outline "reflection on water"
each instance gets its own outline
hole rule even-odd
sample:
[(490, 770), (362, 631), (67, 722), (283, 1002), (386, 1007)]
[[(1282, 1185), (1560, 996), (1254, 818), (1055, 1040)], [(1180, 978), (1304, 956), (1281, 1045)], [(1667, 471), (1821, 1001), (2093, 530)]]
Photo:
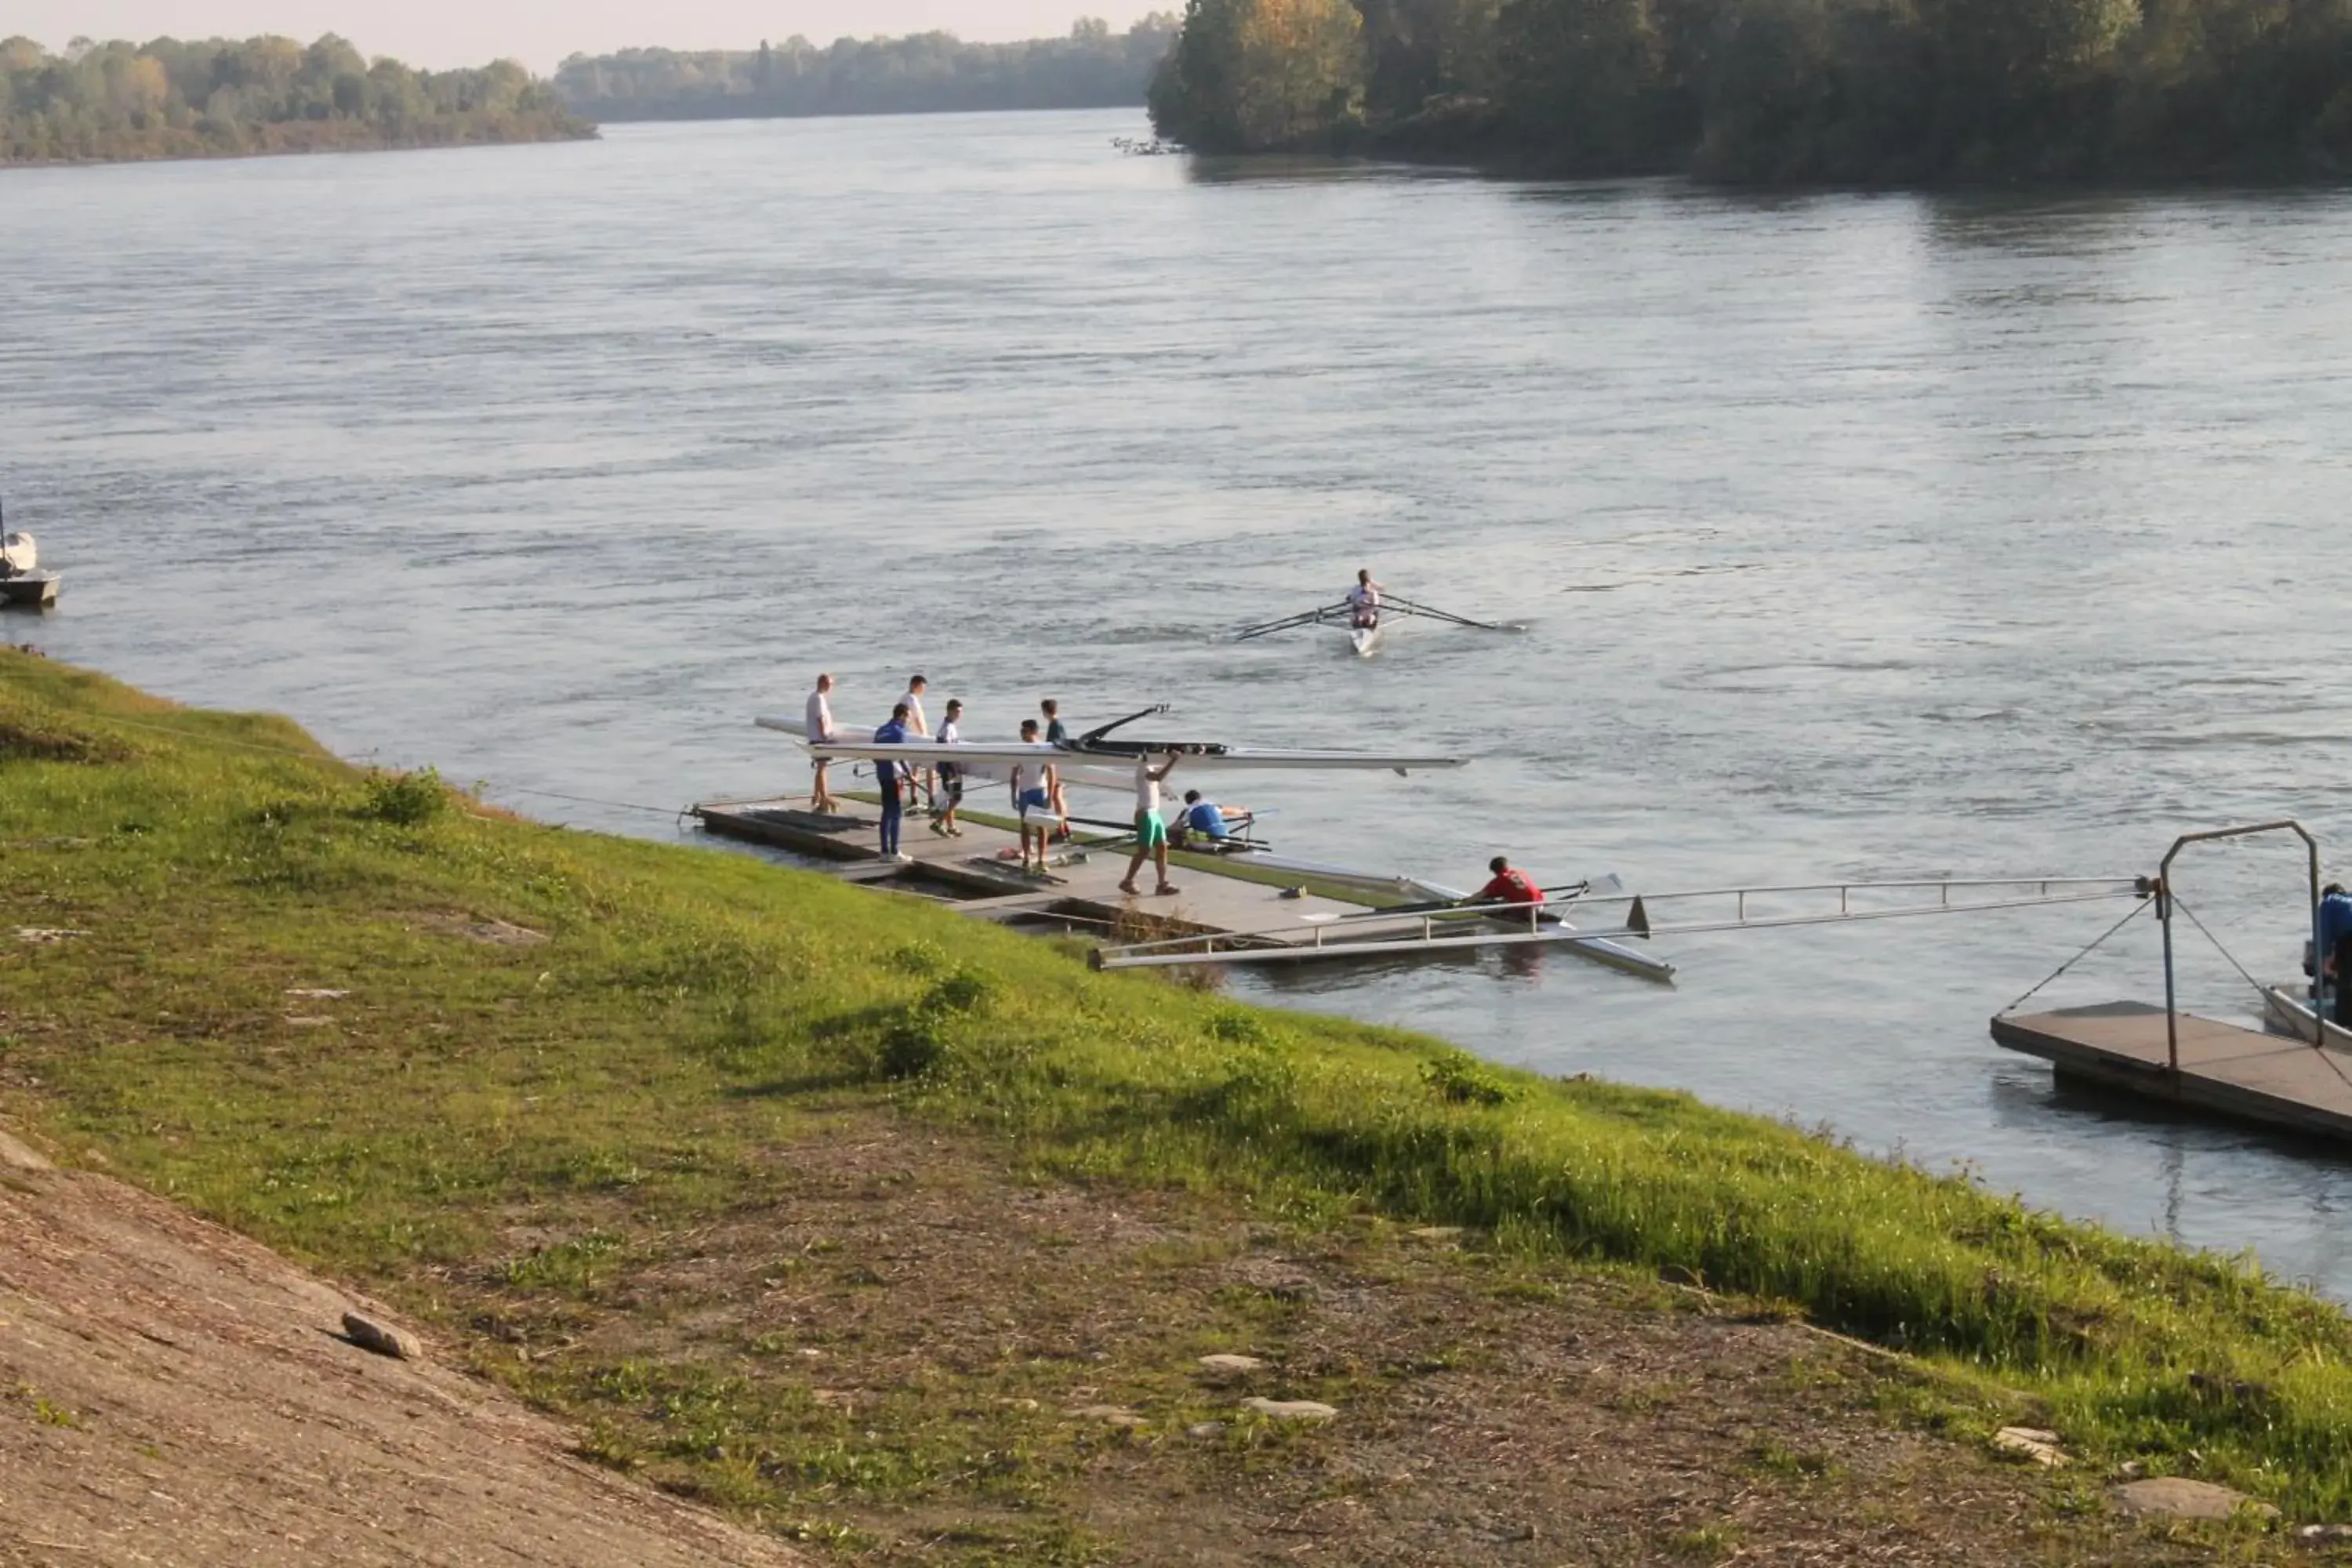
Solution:
[[(583, 146), (9, 173), (0, 237), (0, 485), (70, 582), (62, 611), (6, 632), (192, 701), (289, 710), (346, 754), (435, 763), (542, 816), (659, 837), (689, 797), (757, 793), (805, 776), (788, 749), (746, 724), (833, 668), (845, 719), (875, 722), (916, 667), (998, 734), (1052, 694), (1081, 722), (1168, 700), (1187, 729), (1264, 742), (1461, 746), (1481, 761), (1449, 777), (1251, 781), (1282, 849), (1463, 883), (1498, 849), (1553, 879), (1614, 871), (1646, 888), (1895, 875), (2136, 872), (2183, 828), (2294, 813), (2336, 842), (2352, 825), (2352, 668), (2333, 654), (2342, 600), (2326, 548), (2351, 500), (2352, 198), (2334, 192), (2044, 199), (1719, 194), (1654, 180), (1543, 186), (1360, 164), (1207, 165), (1112, 153), (1134, 116), (1072, 114), (627, 127)], [(1235, 992), (1441, 1031), (1502, 1060), (1694, 1089), (2139, 1232), (2236, 1249), (2352, 1295), (2338, 1220), (2352, 1167), (2274, 1139), (2082, 1104), (1988, 1041), (1985, 1019), (2097, 933), (2095, 910), (1674, 941), (1671, 990), (1552, 952), (1238, 978)], [(1310, 637), (1233, 646), (1220, 631), (1330, 598), (1363, 563), (1418, 599), (1530, 626), (1509, 639), (1407, 623), (1371, 661)], [(2247, 846), (2184, 867), (2194, 906), (2256, 974), (2289, 974), (2300, 944), (2292, 856)], [(2059, 1004), (2156, 994), (2153, 933), (2130, 927), (2038, 999)], [(2222, 1013), (2249, 1007), (2231, 963), (2201, 945), (2182, 954), (2185, 997)]]

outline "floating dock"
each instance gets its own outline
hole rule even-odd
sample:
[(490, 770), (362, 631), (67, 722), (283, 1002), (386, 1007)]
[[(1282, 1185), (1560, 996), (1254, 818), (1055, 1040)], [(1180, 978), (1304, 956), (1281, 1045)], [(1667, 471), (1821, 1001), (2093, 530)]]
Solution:
[[(803, 796), (712, 802), (690, 808), (706, 831), (830, 862), (832, 874), (885, 890), (933, 900), (979, 918), (1038, 929), (1140, 937), (1223, 932), (1296, 921), (1302, 942), (1339, 916), (1360, 914), (1373, 900), (1335, 888), (1317, 888), (1313, 875), (1250, 867), (1248, 854), (1171, 853), (1171, 879), (1179, 891), (1167, 897), (1151, 893), (1154, 874), (1148, 861), (1138, 875), (1142, 895), (1123, 894), (1118, 887), (1132, 851), (1132, 840), (1081, 828), (1074, 843), (1053, 845), (1045, 879), (1020, 871), (1017, 826), (988, 812), (960, 812), (962, 837), (933, 834), (927, 815), (910, 811), (904, 819), (900, 847), (911, 862), (887, 861), (880, 854), (877, 808), (855, 795), (844, 795), (853, 810), (831, 816), (812, 813)], [(1284, 898), (1284, 889), (1303, 887), (1304, 895)]]
[(2048, 1060), (2058, 1076), (2241, 1120), (2336, 1140), (2352, 1140), (2352, 1055), (2301, 1040), (2184, 1013), (2177, 1015), (2179, 1070), (2168, 1067), (2168, 1014), (2162, 1006), (2126, 1001), (2026, 1015), (1999, 1016), (1990, 1022), (1993, 1039), (2004, 1047)]

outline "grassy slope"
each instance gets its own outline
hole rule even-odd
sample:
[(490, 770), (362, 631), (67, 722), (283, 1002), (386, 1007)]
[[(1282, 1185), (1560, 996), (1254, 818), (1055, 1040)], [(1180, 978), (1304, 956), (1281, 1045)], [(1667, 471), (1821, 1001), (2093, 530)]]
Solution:
[[(498, 1253), (500, 1219), (522, 1205), (614, 1196), (685, 1224), (763, 1192), (760, 1150), (812, 1114), (875, 1102), (990, 1134), (1043, 1169), (1246, 1194), (1259, 1213), (1316, 1219), (1360, 1210), (1488, 1227), (1507, 1244), (1594, 1262), (1689, 1269), (1712, 1287), (1787, 1301), (1821, 1324), (1908, 1347), (1971, 1381), (2021, 1389), (2078, 1450), (2232, 1482), (2306, 1518), (2352, 1514), (2352, 1325), (2338, 1310), (2228, 1263), (2061, 1223), (1960, 1182), (1873, 1163), (1811, 1137), (1675, 1095), (1489, 1070), (1423, 1037), (1244, 1006), (1143, 978), (1094, 975), (1057, 947), (758, 862), (451, 813), (402, 825), (399, 797), (330, 759), (284, 721), (173, 710), (87, 673), (0, 651), (0, 924), (87, 931), (53, 945), (0, 945), (0, 1097), (52, 1135), (292, 1254), (433, 1308), (436, 1278)], [(289, 1024), (298, 987), (352, 988), (333, 1028)], [(452, 921), (496, 917), (549, 933), (546, 942), (510, 946), (464, 940)]]

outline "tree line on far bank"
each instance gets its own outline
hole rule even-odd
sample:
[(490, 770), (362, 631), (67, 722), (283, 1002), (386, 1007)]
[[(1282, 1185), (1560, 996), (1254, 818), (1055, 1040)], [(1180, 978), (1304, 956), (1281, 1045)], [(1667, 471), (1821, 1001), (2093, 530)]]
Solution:
[(1118, 34), (1099, 19), (1081, 19), (1065, 37), (998, 44), (969, 43), (941, 31), (894, 38), (841, 39), (823, 48), (800, 37), (751, 50), (690, 52), (646, 47), (597, 57), (573, 55), (559, 67), (553, 83), (574, 110), (600, 121), (718, 119), (972, 110), (1138, 106), (1175, 36), (1177, 17), (1155, 13)]
[(1916, 183), (1936, 181), (2338, 174), (2352, 167), (2352, 0), (1190, 0), (1177, 43), (1151, 85), (1155, 131), (1198, 151), (1346, 150), (1469, 160), (1570, 173), (1684, 172), (1742, 182)]
[(425, 72), (385, 58), (370, 61), (348, 42), (330, 34), (307, 46), (285, 37), (74, 44), (62, 55), (52, 55), (26, 37), (0, 40), (0, 163), (113, 160), (541, 141), (593, 135), (593, 127), (570, 111), (550, 88), (510, 60), (468, 69)]

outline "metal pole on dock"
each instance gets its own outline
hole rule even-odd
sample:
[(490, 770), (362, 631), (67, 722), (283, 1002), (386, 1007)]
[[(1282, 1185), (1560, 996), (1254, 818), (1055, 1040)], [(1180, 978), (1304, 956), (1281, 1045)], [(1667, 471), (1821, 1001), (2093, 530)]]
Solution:
[[(2313, 1042), (2324, 1046), (2326, 1037), (2327, 1019), (2326, 973), (2326, 956), (2319, 952), (2320, 928), (2320, 862), (2317, 844), (2306, 835), (2309, 861), (2309, 895), (2311, 901), (2311, 930), (2313, 985), (2311, 996), (2314, 1016)], [(2346, 977), (2339, 975), (2336, 982), (2340, 988)]]
[[(2179, 854), (2190, 844), (2288, 830), (2304, 839), (2307, 851), (2315, 979), (2323, 962), (2317, 952), (2319, 853), (2316, 838), (2295, 819), (2281, 819), (2263, 823), (2181, 835), (2162, 859), (2155, 888), (2163, 935), (2168, 1072), (2179, 1074), (2176, 988), (2172, 944), (2170, 868)], [(2325, 1042), (2325, 1021), (2316, 1017), (2317, 998), (2315, 994), (2315, 1040)]]
[[(2170, 895), (2168, 886), (2160, 874), (2155, 894), (2162, 938), (2168, 1054), (2168, 1071), (2178, 1074), (2179, 1066), (2176, 987)], [(2168, 869), (2170, 858), (2168, 855), (2166, 864)]]

